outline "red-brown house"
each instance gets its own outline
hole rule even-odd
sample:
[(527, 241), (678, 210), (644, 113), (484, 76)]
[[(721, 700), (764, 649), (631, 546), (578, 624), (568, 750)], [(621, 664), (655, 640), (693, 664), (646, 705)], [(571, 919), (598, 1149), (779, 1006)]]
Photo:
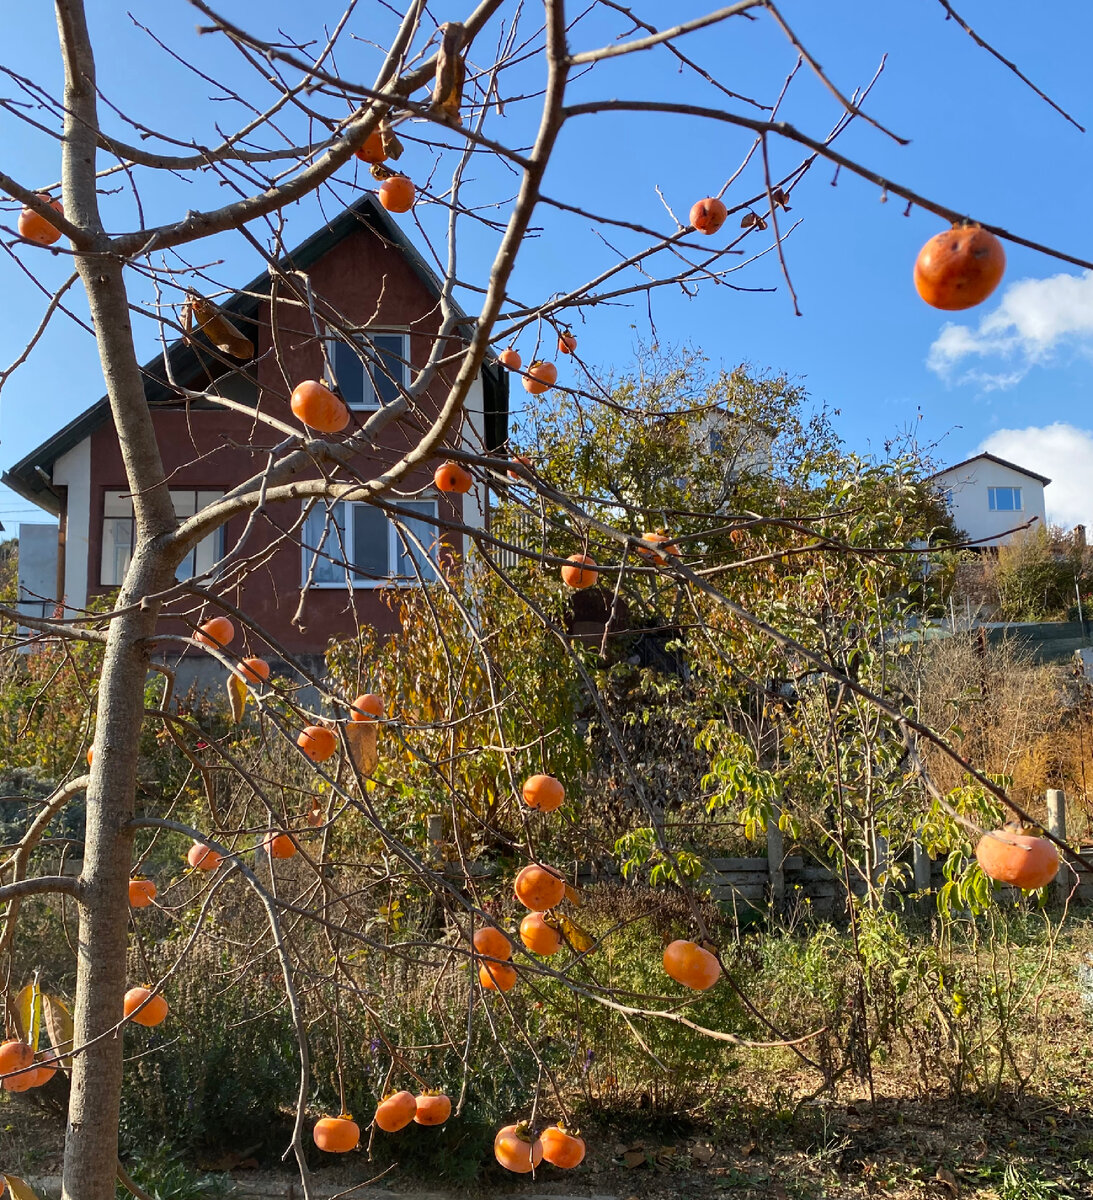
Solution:
[[(255, 358), (234, 369), (223, 363), (201, 336), (169, 345), (169, 372), (162, 354), (145, 365), (146, 391), (177, 512), (185, 516), (260, 470), (283, 435), (254, 419), (254, 408), (297, 427), (287, 402), (292, 386), (306, 378), (325, 379), (339, 391), (352, 412), (348, 434), (402, 391), (427, 359), (440, 326), (440, 282), (391, 217), (368, 194), (286, 256), (279, 268), (295, 273), (272, 293), (269, 272), (218, 305), (255, 344)], [(221, 578), (216, 564), (237, 547), (248, 521), (240, 516), (200, 544), (178, 571), (236, 604), (290, 653), (320, 655), (331, 638), (352, 633), (357, 621), (390, 631), (396, 619), (382, 592), (392, 586), (416, 586), (431, 566), (381, 511), (370, 505), (339, 505), (323, 546), (335, 561), (314, 553), (328, 514), (321, 504), (301, 527), (302, 503), (270, 505), (248, 532), (241, 551), (253, 564), (239, 583), (230, 570)], [(118, 440), (107, 400), (101, 399), (8, 470), (2, 482), (58, 519), (58, 526), (23, 526), (20, 537), (20, 602), (24, 612), (48, 614), (61, 601), (71, 614), (119, 585), (132, 549), (133, 517)], [(457, 440), (478, 454), (503, 448), (508, 437), (507, 372), (493, 363), (485, 365), (469, 397)], [(409, 418), (389, 424), (359, 463), (366, 478), (405, 453), (442, 403), (456, 368), (441, 369)], [(489, 518), (484, 484), (463, 497), (438, 494), (431, 484), (431, 465), (399, 488), (414, 495), (398, 499), (403, 508), (481, 528)], [(219, 394), (242, 406), (232, 411), (214, 403), (181, 399), (168, 379), (185, 388)], [(437, 527), (423, 520), (406, 523), (435, 557)], [(460, 534), (446, 533), (443, 541), (457, 553), (463, 550)], [(310, 581), (301, 619), (294, 622), (304, 581)], [(175, 607), (195, 611), (191, 596)]]

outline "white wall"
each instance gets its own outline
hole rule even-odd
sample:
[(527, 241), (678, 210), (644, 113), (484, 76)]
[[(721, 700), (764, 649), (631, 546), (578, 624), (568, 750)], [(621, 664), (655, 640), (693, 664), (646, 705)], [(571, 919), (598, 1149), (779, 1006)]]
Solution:
[[(1039, 481), (1011, 468), (986, 459), (977, 459), (940, 473), (932, 480), (938, 490), (951, 489), (950, 509), (956, 526), (966, 532), (970, 540), (988, 538), (984, 545), (997, 545), (1009, 540), (1005, 533), (1037, 516), (1039, 525), (1046, 525), (1044, 487)], [(1022, 491), (1022, 511), (990, 511), (988, 493), (989, 487), (1019, 487)]]
[[(465, 400), (464, 409), (465, 417), (462, 429), (462, 448), (468, 452), (481, 455), (485, 453), (485, 429), (484, 396), (482, 381), (480, 375), (472, 382)], [(463, 497), (463, 522), (472, 528), (485, 529), (486, 523), (487, 489), (480, 481), (472, 491)]]
[(52, 480), (55, 485), (67, 487), (67, 522), (65, 560), (65, 594), (66, 616), (76, 615), (73, 610), (86, 608), (87, 599), (91, 482), (90, 438), (86, 438), (55, 461)]

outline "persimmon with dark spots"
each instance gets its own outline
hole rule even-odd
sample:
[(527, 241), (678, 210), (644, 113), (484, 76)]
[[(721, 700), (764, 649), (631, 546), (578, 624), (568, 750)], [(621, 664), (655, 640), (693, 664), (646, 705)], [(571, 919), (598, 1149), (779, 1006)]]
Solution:
[(385, 1132), (393, 1133), (405, 1128), (413, 1120), (417, 1110), (417, 1099), (412, 1093), (404, 1090), (392, 1094), (383, 1099), (377, 1107), (374, 1119), (376, 1126)]
[(552, 956), (562, 947), (563, 940), (558, 930), (548, 923), (542, 912), (531, 912), (523, 919), (519, 928), (521, 940), (527, 949), (542, 957)]
[(540, 1140), (532, 1137), (525, 1123), (505, 1125), (495, 1135), (494, 1148), (495, 1158), (501, 1166), (514, 1173), (529, 1174), (540, 1164), (543, 1158), (543, 1146)]
[(313, 1140), (319, 1149), (329, 1153), (346, 1153), (355, 1149), (360, 1141), (360, 1129), (347, 1112), (338, 1117), (326, 1116), (317, 1121), (313, 1129)]
[(193, 640), (199, 644), (214, 649), (224, 649), (235, 639), (235, 627), (232, 621), (227, 616), (215, 616), (202, 624), (194, 635)]
[(561, 807), (565, 798), (565, 789), (559, 780), (548, 774), (535, 774), (526, 779), (522, 786), (522, 797), (527, 807), (546, 813), (554, 811)]
[(341, 432), (349, 424), (350, 418), (349, 410), (342, 400), (321, 382), (314, 380), (304, 380), (295, 387), (290, 398), (290, 407), (294, 415), (307, 427), (319, 433), (330, 434)]
[(980, 304), (992, 294), (1002, 279), (1006, 263), (1005, 253), (1001, 241), (993, 234), (974, 224), (957, 222), (952, 228), (934, 236), (924, 245), (915, 262), (913, 277), (916, 289), (922, 299), (933, 307), (946, 311), (960, 311)]
[(1055, 845), (1045, 838), (1028, 835), (1024, 831), (1005, 828), (989, 832), (980, 839), (976, 847), (976, 858), (984, 873), (996, 881), (1026, 890), (1034, 890), (1044, 887), (1056, 877), (1059, 867), (1059, 854)]
[(720, 199), (709, 197), (696, 202), (690, 210), (689, 219), (691, 226), (699, 232), (708, 235), (716, 233), (723, 225), (728, 215), (726, 206)]
[(524, 867), (517, 876), (514, 885), (514, 891), (517, 898), (524, 906), (536, 912), (544, 912), (553, 908), (560, 904), (565, 894), (565, 883), (559, 873), (552, 868), (537, 863), (533, 863)]
[(130, 989), (124, 996), (124, 1015), (142, 1026), (153, 1027), (162, 1023), (168, 1015), (169, 1007), (163, 996), (145, 987), (139, 986)]
[(586, 554), (576, 554), (569, 556), (566, 565), (562, 566), (560, 572), (563, 583), (573, 590), (583, 590), (594, 586), (598, 577), (597, 565), (595, 559)]
[(451, 1114), (452, 1106), (450, 1098), (446, 1094), (430, 1091), (419, 1094), (416, 1098), (416, 1111), (413, 1119), (417, 1123), (424, 1126), (435, 1126), (440, 1125), (447, 1121)]
[(543, 1159), (554, 1166), (565, 1169), (576, 1167), (585, 1158), (586, 1148), (585, 1140), (575, 1133), (570, 1132), (560, 1123), (543, 1130), (539, 1136), (543, 1149)]
[(203, 872), (215, 871), (221, 865), (222, 857), (218, 851), (200, 842), (194, 842), (188, 851), (187, 859), (191, 867)]
[(378, 128), (370, 133), (362, 145), (354, 151), (355, 156), (362, 161), (371, 164), (379, 163), (385, 161), (388, 156), (384, 149), (383, 136)]
[(553, 363), (543, 360), (536, 360), (530, 364), (522, 380), (525, 390), (531, 394), (542, 394), (557, 382), (557, 368)]
[(379, 695), (374, 693), (367, 693), (359, 696), (353, 701), (350, 712), (351, 719), (358, 722), (374, 720), (383, 717), (385, 707), (383, 698)]
[(133, 878), (129, 880), (128, 891), (128, 901), (131, 908), (144, 908), (151, 905), (157, 893), (157, 887), (153, 880), (145, 878)]
[[(21, 237), (40, 246), (47, 247), (56, 243), (62, 236), (61, 232), (43, 216), (29, 207), (24, 207), (20, 213), (16, 227)], [(60, 200), (44, 193), (39, 195), (40, 199), (48, 203), (50, 207), (63, 216), (63, 207)]]
[(512, 954), (512, 944), (508, 937), (498, 929), (492, 926), (484, 926), (476, 930), (472, 942), (474, 948), (478, 953), (491, 958), (504, 961), (510, 959)]
[(446, 462), (437, 468), (434, 474), (434, 484), (439, 491), (449, 493), (465, 494), (471, 490), (474, 482), (471, 474), (458, 464), (453, 462)]
[(326, 726), (317, 724), (308, 726), (300, 733), (297, 739), (297, 744), (311, 761), (318, 763), (325, 762), (335, 754), (338, 745), (337, 738), (333, 730)]
[(497, 990), (506, 992), (514, 987), (517, 981), (517, 972), (509, 963), (496, 961), (492, 959), (480, 963), (478, 970), (478, 975), (481, 986), (487, 990)]
[(379, 191), (379, 200), (383, 207), (391, 212), (401, 214), (409, 211), (413, 208), (416, 198), (416, 187), (409, 178), (403, 175), (393, 175), (382, 182)]
[(665, 971), (676, 981), (693, 990), (707, 990), (716, 983), (721, 973), (721, 968), (716, 956), (694, 942), (679, 939), (669, 944), (663, 953), (663, 963)]

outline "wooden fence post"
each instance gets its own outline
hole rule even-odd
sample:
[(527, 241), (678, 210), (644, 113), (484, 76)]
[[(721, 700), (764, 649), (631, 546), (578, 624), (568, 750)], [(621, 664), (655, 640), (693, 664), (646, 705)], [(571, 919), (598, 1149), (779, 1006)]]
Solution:
[[(1048, 789), (1046, 793), (1047, 813), (1047, 830), (1060, 841), (1065, 842), (1067, 837), (1066, 826), (1066, 803), (1064, 790)], [(1060, 904), (1065, 903), (1069, 888), (1066, 870), (1061, 866), (1053, 886), (1054, 898)]]
[(779, 823), (781, 810), (776, 804), (767, 823), (767, 852), (771, 902), (772, 909), (780, 914), (784, 908), (785, 898), (784, 839)]

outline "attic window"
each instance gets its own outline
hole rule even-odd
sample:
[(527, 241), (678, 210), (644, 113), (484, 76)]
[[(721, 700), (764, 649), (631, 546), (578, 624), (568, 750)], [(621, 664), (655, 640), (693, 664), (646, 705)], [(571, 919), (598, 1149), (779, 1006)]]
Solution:
[[(369, 504), (336, 502), (329, 510), (317, 505), (307, 516), (303, 536), (302, 584), (324, 588), (366, 588), (392, 584), (410, 585), (434, 579), (438, 550), (438, 527), (430, 521), (408, 516), (400, 518), (410, 536), (404, 540), (396, 526), (381, 509)], [(433, 500), (399, 502), (401, 508), (424, 517), (437, 518), (437, 502)]]
[(374, 409), (392, 402), (401, 396), (408, 383), (409, 337), (405, 332), (369, 332), (357, 336), (355, 345), (332, 337), (328, 342), (328, 356), (332, 384), (350, 409)]
[[(135, 521), (130, 493), (122, 491), (105, 491), (104, 496), (100, 578), (100, 587), (121, 587), (133, 553), (135, 536)], [(218, 530), (201, 540), (190, 552), (176, 570), (176, 579), (181, 581), (209, 571), (222, 555), (222, 530)], [(191, 516), (223, 495), (221, 490), (172, 490), (170, 494), (177, 516), (181, 519)]]

